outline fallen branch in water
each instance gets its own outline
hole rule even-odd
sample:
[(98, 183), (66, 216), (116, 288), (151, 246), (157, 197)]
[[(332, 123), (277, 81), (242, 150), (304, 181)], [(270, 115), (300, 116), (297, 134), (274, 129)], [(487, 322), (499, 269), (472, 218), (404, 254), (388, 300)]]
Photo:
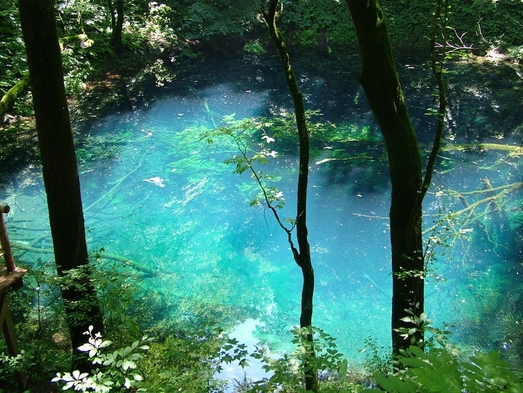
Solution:
[[(128, 258), (127, 258), (114, 254), (103, 253), (98, 256), (99, 259), (113, 260), (124, 264), (151, 277), (159, 274), (141, 263)], [(22, 250), (30, 252), (48, 254), (54, 254), (54, 251), (51, 249), (39, 248), (30, 246), (15, 242), (11, 242), (11, 248), (18, 250)]]
[(519, 146), (510, 145), (493, 143), (479, 143), (475, 144), (465, 144), (447, 145), (440, 148), (440, 151), (477, 151), (492, 150), (505, 151), (513, 153), (523, 154), (523, 147)]
[[(455, 151), (468, 152), (480, 152), (492, 150), (493, 151), (502, 151), (507, 152), (510, 154), (516, 154), (523, 155), (523, 147), (519, 146), (494, 143), (479, 143), (475, 144), (448, 144), (439, 148), (439, 152), (451, 152)], [(327, 157), (316, 161), (315, 164), (320, 165), (332, 162), (341, 162), (350, 160), (365, 159), (376, 159), (376, 157), (364, 156), (350, 156), (351, 152), (347, 152), (347, 157)], [(361, 140), (354, 141), (351, 140), (337, 143), (337, 152), (341, 149), (347, 148), (350, 146), (358, 146), (364, 143), (367, 145), (374, 144), (374, 145), (383, 144), (383, 141), (359, 141)], [(420, 149), (423, 150), (425, 146), (420, 144)]]
[(389, 220), (389, 217), (387, 216), (385, 216), (369, 215), (358, 213), (353, 213), (354, 216), (363, 218), (376, 219), (385, 220)]
[[(453, 212), (422, 232), (425, 234), (438, 232), (438, 227), (443, 227), (449, 230), (455, 236), (451, 243), (458, 239), (463, 235), (467, 235), (473, 231), (473, 226), (476, 225), (485, 233), (488, 241), (494, 245), (494, 250), (499, 247), (506, 248), (510, 245), (503, 244), (493, 238), (489, 232), (489, 228), (480, 220), (496, 213), (497, 217), (507, 223), (508, 219), (505, 213), (505, 208), (514, 197), (513, 193), (523, 188), (523, 182), (518, 182), (506, 185), (496, 187), (492, 187), (488, 178), (484, 178), (483, 183), (485, 188), (466, 192), (461, 192), (450, 190), (445, 193), (439, 193), (438, 196), (449, 196), (458, 199), (464, 208)], [(466, 198), (478, 197), (481, 198), (471, 202)], [(500, 228), (503, 225), (498, 224)], [(446, 222), (445, 226), (442, 225)]]
[(384, 299), (390, 299), (391, 294), (386, 292), (383, 288), (376, 283), (370, 276), (365, 273), (363, 273), (363, 276), (371, 283), (371, 287), (375, 288), (378, 291), (384, 296)]
[(146, 154), (143, 154), (137, 166), (117, 181), (115, 185), (106, 193), (104, 194), (95, 201), (88, 206), (89, 207), (84, 208), (84, 214), (94, 206), (107, 197), (113, 193), (125, 180), (140, 168), (143, 162), (145, 155)]

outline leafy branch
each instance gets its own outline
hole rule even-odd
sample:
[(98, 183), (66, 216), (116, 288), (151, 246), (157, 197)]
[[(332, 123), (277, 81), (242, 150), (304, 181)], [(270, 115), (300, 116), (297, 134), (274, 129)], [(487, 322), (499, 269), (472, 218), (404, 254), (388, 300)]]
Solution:
[[(431, 28), (430, 47), (431, 70), (437, 82), (438, 89), (437, 93), (438, 101), (438, 110), (429, 109), (429, 114), (434, 114), (437, 118), (437, 125), (433, 143), (430, 154), (427, 161), (423, 182), (415, 203), (413, 211), (417, 211), (421, 206), (428, 190), (431, 184), (434, 171), (434, 167), (437, 156), (441, 148), (441, 144), (445, 127), (445, 119), (448, 103), (446, 89), (446, 82), (444, 77), (445, 71), (445, 62), (449, 55), (449, 52), (466, 49), (471, 49), (463, 43), (463, 35), (459, 36), (456, 30), (448, 25), (450, 9), (449, 0), (437, 0)], [(452, 29), (460, 41), (462, 45), (455, 45), (450, 43), (447, 37), (447, 30)], [(413, 214), (409, 223), (410, 228), (414, 227), (417, 216)], [(442, 37), (443, 43), (437, 41), (438, 36)]]
[[(346, 380), (349, 373), (349, 363), (339, 351), (334, 338), (319, 328), (312, 326), (300, 328), (296, 327), (292, 331), (293, 337), (292, 342), (294, 349), (288, 352), (278, 355), (271, 352), (267, 346), (256, 346), (252, 352), (247, 351), (245, 344), (240, 344), (236, 339), (229, 339), (220, 354), (221, 361), (228, 363), (237, 360), (242, 368), (248, 366), (247, 358), (249, 357), (258, 361), (266, 375), (257, 381), (247, 380), (243, 382), (235, 381), (245, 389), (237, 391), (260, 392), (303, 392), (302, 381), (302, 376), (312, 370), (317, 370), (323, 377), (325, 388), (321, 391), (330, 392), (348, 392), (357, 390), (346, 390), (351, 384)], [(309, 335), (316, 337), (314, 341), (306, 340)]]
[(401, 319), (406, 323), (410, 323), (411, 327), (404, 328), (401, 333), (405, 339), (413, 338), (415, 331), (423, 330), (431, 334), (431, 340), (427, 342), (425, 350), (416, 345), (412, 345), (401, 352), (397, 359), (403, 366), (403, 371), (387, 376), (377, 373), (373, 376), (383, 390), (371, 389), (364, 390), (363, 393), (380, 392), (400, 393), (417, 392), (423, 393), (434, 392), (523, 392), (523, 385), (515, 373), (510, 368), (510, 364), (502, 360), (498, 351), (492, 351), (486, 354), (477, 349), (471, 356), (466, 356), (454, 345), (449, 343), (448, 336), (450, 332), (429, 326), (431, 322), (424, 313), (417, 317), (412, 310), (405, 310), (409, 315)]
[(272, 179), (272, 176), (262, 173), (254, 168), (255, 163), (264, 165), (268, 163), (270, 158), (277, 158), (278, 152), (263, 145), (275, 142), (275, 139), (263, 130), (261, 150), (252, 152), (249, 142), (252, 138), (252, 130), (262, 129), (262, 125), (254, 119), (247, 119), (236, 121), (231, 116), (225, 118), (226, 126), (221, 127), (205, 134), (204, 138), (208, 143), (212, 143), (215, 136), (226, 136), (232, 139), (239, 154), (225, 160), (224, 163), (235, 166), (234, 173), (238, 174), (242, 174), (247, 171), (255, 181), (261, 191), (262, 199), (258, 198), (251, 201), (250, 206), (261, 205), (261, 201), (265, 202), (266, 207), (271, 211), (278, 224), (287, 235), (287, 240), (295, 258), (298, 254), (298, 250), (294, 244), (292, 237), (292, 233), (295, 228), (296, 220), (290, 219), (286, 219), (292, 226), (285, 225), (284, 220), (279, 216), (278, 209), (283, 209), (285, 202), (283, 193), (276, 188), (267, 185), (264, 181)]
[(139, 351), (147, 351), (150, 347), (146, 344), (152, 340), (145, 336), (131, 344), (131, 346), (119, 349), (106, 354), (104, 349), (109, 347), (112, 343), (110, 340), (102, 340), (101, 333), (94, 333), (92, 324), (84, 334), (88, 336), (88, 341), (77, 349), (87, 353), (93, 365), (103, 366), (105, 368), (96, 368), (91, 373), (83, 372), (76, 370), (71, 373), (67, 372), (63, 373), (58, 373), (50, 382), (60, 382), (64, 384), (61, 390), (90, 391), (105, 393), (110, 392), (125, 392), (132, 388), (136, 391), (146, 391), (137, 387), (137, 383), (143, 380), (142, 375), (136, 372), (137, 367), (137, 361), (144, 357)]

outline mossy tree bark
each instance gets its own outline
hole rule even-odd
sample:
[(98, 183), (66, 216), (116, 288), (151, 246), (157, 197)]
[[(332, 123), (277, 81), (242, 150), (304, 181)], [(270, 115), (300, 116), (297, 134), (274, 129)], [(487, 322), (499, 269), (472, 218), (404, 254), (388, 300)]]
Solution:
[(0, 101), (0, 116), (3, 116), (13, 104), (17, 98), (27, 91), (29, 84), (29, 77), (30, 76), (26, 75), (9, 90), (5, 94)]
[[(54, 0), (19, 0), (20, 17), (27, 55), (42, 164), (57, 271), (60, 276), (65, 276), (70, 269), (85, 268), (88, 275), (88, 259), (78, 171), (72, 132), (64, 87), (61, 55), (56, 28)], [(84, 275), (77, 281), (73, 281), (66, 287), (62, 287), (62, 291), (73, 348), (75, 349), (85, 342), (84, 333), (91, 323), (96, 331), (103, 331), (102, 316), (94, 289), (91, 284), (89, 278)], [(87, 359), (82, 356), (75, 358), (75, 366), (82, 369), (88, 369)]]
[[(418, 317), (424, 310), (424, 260), (422, 250), (422, 211), (418, 196), (422, 186), (422, 165), (418, 143), (407, 108), (398, 75), (396, 69), (384, 16), (377, 0), (346, 0), (358, 37), (362, 66), (359, 79), (383, 135), (388, 156), (391, 184), (390, 232), (392, 253), (392, 335), (393, 353), (398, 354), (400, 349), (408, 347), (411, 342), (402, 338), (396, 329), (414, 327), (400, 320), (407, 315), (405, 309), (412, 309)], [(417, 331), (415, 339), (419, 342), (423, 340), (423, 331)]]
[[(290, 57), (282, 35), (277, 27), (276, 22), (279, 15), (280, 0), (270, 0), (268, 11), (264, 13), (264, 19), (270, 33), (273, 42), (279, 54), (284, 74), (287, 82), (288, 88), (293, 100), (299, 140), (299, 169), (297, 193), (296, 231), (298, 250), (291, 244), (295, 261), (302, 271), (303, 281), (301, 304), (300, 327), (310, 329), (306, 335), (304, 345), (308, 350), (307, 357), (315, 357), (312, 332), (313, 299), (314, 289), (314, 272), (311, 259), (310, 248), (308, 240), (307, 217), (307, 199), (310, 146), (303, 97), (298, 85), (294, 72), (291, 66)], [(318, 392), (318, 387), (317, 371), (312, 362), (305, 362), (305, 386), (307, 391)]]

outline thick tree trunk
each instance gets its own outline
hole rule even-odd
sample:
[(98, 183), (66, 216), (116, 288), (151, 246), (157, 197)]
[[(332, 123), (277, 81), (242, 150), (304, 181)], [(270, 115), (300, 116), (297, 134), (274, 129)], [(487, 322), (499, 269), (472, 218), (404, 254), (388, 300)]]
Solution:
[[(316, 356), (313, 344), (312, 326), (314, 283), (314, 272), (311, 259), (310, 248), (308, 240), (307, 217), (307, 198), (310, 150), (309, 145), (309, 135), (307, 127), (303, 96), (300, 90), (293, 70), (291, 66), (289, 54), (283, 38), (276, 25), (280, 4), (279, 0), (271, 0), (268, 11), (264, 16), (268, 28), (273, 42), (279, 54), (283, 70), (294, 105), (299, 139), (299, 169), (297, 195), (296, 230), (297, 234), (298, 250), (291, 245), (295, 261), (302, 271), (303, 281), (301, 303), (300, 327), (310, 329), (306, 336), (304, 345), (309, 349), (307, 355), (312, 358)], [(318, 392), (317, 370), (312, 361), (307, 361), (305, 365), (305, 386), (307, 391)]]
[[(57, 271), (60, 276), (64, 276), (68, 270), (85, 267), (88, 275), (88, 255), (86, 243), (77, 163), (63, 80), (63, 74), (60, 49), (57, 36), (54, 6), (54, 0), (20, 0), (19, 4), (22, 29), (26, 47), (42, 164)], [(90, 284), (88, 276), (84, 276), (78, 284), (73, 283), (62, 291), (73, 348), (77, 348), (85, 342), (84, 332), (91, 323), (96, 331), (102, 331), (102, 317), (94, 289)], [(87, 366), (78, 361), (76, 366)]]
[[(394, 60), (383, 13), (377, 0), (346, 0), (357, 32), (362, 62), (362, 69), (359, 78), (373, 112), (383, 134), (388, 155), (392, 188), (390, 216), (390, 230), (391, 236), (393, 281), (392, 296), (392, 337), (393, 351), (396, 355), (401, 348), (407, 347), (412, 343), (402, 338), (396, 329), (404, 327), (414, 327), (399, 320), (407, 315), (405, 309), (412, 309), (418, 317), (424, 310), (424, 262), (422, 250), (422, 235), (421, 226), (422, 212), (418, 197), (422, 183), (422, 165), (417, 139), (408, 113)], [(418, 332), (416, 338), (418, 342), (424, 338), (422, 332)]]

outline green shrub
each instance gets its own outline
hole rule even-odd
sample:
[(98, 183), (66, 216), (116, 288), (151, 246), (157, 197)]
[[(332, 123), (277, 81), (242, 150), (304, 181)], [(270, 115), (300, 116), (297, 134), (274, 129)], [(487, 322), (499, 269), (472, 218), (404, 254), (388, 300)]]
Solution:
[[(390, 393), (431, 392), (459, 393), (464, 392), (472, 393), (481, 392), (523, 392), (523, 384), (517, 380), (515, 373), (510, 369), (508, 363), (500, 359), (500, 352), (492, 351), (487, 354), (477, 350), (471, 357), (464, 357), (458, 351), (445, 348), (431, 348), (426, 352), (416, 346), (410, 346), (397, 360), (405, 368), (394, 375), (385, 376), (381, 374), (375, 374), (375, 378), (381, 388)], [(381, 390), (369, 389), (364, 392), (377, 392)]]
[[(422, 329), (426, 335), (431, 335), (425, 345), (425, 350), (415, 343), (401, 353), (397, 358), (397, 371), (390, 375), (375, 373), (374, 377), (381, 388), (390, 393), (406, 393), (417, 392), (421, 393), (438, 392), (450, 393), (509, 392), (523, 392), (523, 385), (507, 362), (501, 359), (499, 351), (491, 351), (486, 354), (478, 350), (468, 356), (464, 354), (454, 345), (449, 343), (447, 336), (449, 332), (434, 328), (430, 326), (430, 321), (423, 313), (419, 318), (412, 314), (402, 319), (406, 322), (411, 322), (414, 327), (404, 329), (405, 339), (412, 337), (417, 330)], [(382, 390), (368, 389), (364, 392), (378, 392)]]
[(151, 339), (146, 336), (134, 342), (129, 347), (121, 348), (108, 353), (103, 349), (110, 346), (112, 342), (108, 340), (102, 340), (101, 333), (93, 333), (93, 326), (90, 326), (88, 330), (84, 333), (89, 337), (88, 342), (77, 349), (83, 352), (87, 352), (90, 360), (95, 368), (89, 372), (83, 372), (76, 370), (71, 373), (67, 372), (63, 373), (57, 373), (52, 382), (63, 384), (62, 390), (72, 390), (84, 392), (89, 391), (100, 392), (104, 393), (114, 391), (125, 392), (132, 388), (135, 391), (146, 391), (138, 384), (144, 379), (138, 371), (137, 361), (143, 358), (142, 351), (148, 351)]

